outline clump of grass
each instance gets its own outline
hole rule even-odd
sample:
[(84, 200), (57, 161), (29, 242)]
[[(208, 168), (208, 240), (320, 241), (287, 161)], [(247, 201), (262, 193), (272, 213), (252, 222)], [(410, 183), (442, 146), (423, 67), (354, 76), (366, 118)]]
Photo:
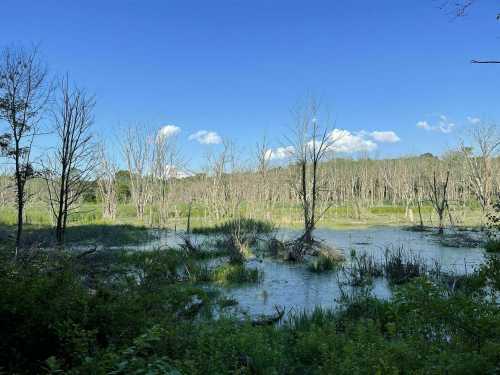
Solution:
[(358, 255), (355, 250), (351, 250), (351, 263), (350, 267), (343, 268), (343, 271), (347, 279), (347, 283), (352, 286), (364, 286), (372, 283), (374, 278), (383, 276), (383, 269), (379, 263), (377, 263), (372, 255), (365, 253)]
[(248, 268), (243, 264), (230, 264), (224, 264), (220, 266), (213, 270), (212, 280), (217, 283), (221, 284), (225, 284), (254, 283), (259, 282), (262, 278), (262, 272), (257, 269), (253, 268)]
[(207, 264), (201, 264), (196, 263), (192, 264), (186, 264), (184, 267), (185, 274), (188, 280), (194, 283), (203, 282), (211, 282), (213, 279), (213, 271)]
[(487, 241), (484, 246), (485, 250), (490, 253), (499, 253), (500, 251), (500, 240), (495, 240), (491, 239)]
[(337, 269), (339, 262), (336, 256), (326, 252), (321, 254), (309, 264), (308, 269), (312, 272), (316, 273), (320, 273), (330, 271)]
[(236, 219), (228, 221), (224, 223), (213, 226), (207, 227), (203, 227), (193, 228), (191, 233), (198, 234), (203, 234), (207, 235), (212, 234), (229, 234), (233, 233), (237, 230), (243, 233), (270, 233), (274, 230), (274, 226), (271, 222), (264, 221), (248, 218), (243, 218), (241, 219)]
[(403, 247), (399, 247), (396, 251), (386, 250), (385, 255), (384, 273), (389, 282), (396, 284), (401, 284), (406, 282), (413, 278), (427, 274), (427, 266), (421, 257), (413, 253), (404, 251)]

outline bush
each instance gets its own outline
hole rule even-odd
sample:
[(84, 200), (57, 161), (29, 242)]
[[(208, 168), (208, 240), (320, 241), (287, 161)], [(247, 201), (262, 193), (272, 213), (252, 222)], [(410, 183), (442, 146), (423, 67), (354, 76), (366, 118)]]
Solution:
[(496, 253), (500, 252), (500, 240), (488, 240), (485, 244), (485, 250), (490, 253)]

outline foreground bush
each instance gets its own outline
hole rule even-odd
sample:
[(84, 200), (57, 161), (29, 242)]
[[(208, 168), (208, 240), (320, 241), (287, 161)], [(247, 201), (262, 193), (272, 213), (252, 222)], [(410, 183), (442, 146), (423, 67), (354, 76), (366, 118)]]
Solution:
[[(0, 329), (2, 333), (0, 344), (0, 368), (4, 373), (139, 374), (391, 374), (411, 373), (494, 374), (500, 371), (500, 314), (498, 304), (500, 280), (500, 260), (492, 257), (477, 273), (463, 280), (464, 286), (453, 289), (426, 276), (418, 276), (396, 287), (392, 301), (381, 301), (367, 297), (354, 300), (337, 311), (317, 310), (310, 314), (295, 314), (279, 326), (255, 326), (251, 322), (221, 315), (216, 320), (210, 316), (210, 308), (217, 299), (205, 288), (198, 288), (181, 277), (182, 262), (176, 254), (159, 252), (155, 254), (123, 255), (112, 258), (102, 265), (96, 260), (89, 265), (66, 261), (49, 261), (26, 267), (4, 264), (0, 276)], [(102, 268), (107, 274), (94, 272)]]

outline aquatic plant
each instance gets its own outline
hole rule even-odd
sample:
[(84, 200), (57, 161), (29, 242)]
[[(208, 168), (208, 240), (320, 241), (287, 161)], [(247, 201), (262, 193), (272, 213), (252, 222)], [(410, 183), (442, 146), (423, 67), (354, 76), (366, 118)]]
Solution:
[(428, 268), (424, 260), (416, 254), (409, 251), (405, 251), (403, 247), (399, 247), (396, 251), (387, 248), (385, 252), (385, 260), (383, 268), (385, 277), (393, 284), (402, 284), (413, 278), (426, 274)]
[(223, 264), (213, 270), (213, 275), (212, 280), (217, 283), (222, 284), (250, 283), (254, 283), (260, 281), (263, 276), (261, 271), (257, 269), (253, 268), (249, 268), (242, 264)]
[(327, 252), (323, 252), (314, 259), (309, 263), (308, 268), (311, 272), (320, 273), (337, 269), (339, 264), (339, 260), (332, 254)]
[(275, 228), (273, 224), (267, 221), (263, 221), (250, 218), (240, 218), (227, 221), (223, 223), (212, 226), (206, 227), (196, 227), (192, 229), (192, 234), (203, 234), (207, 235), (212, 234), (231, 234), (237, 229), (244, 233), (271, 233)]
[(351, 252), (351, 261), (349, 266), (342, 267), (342, 271), (345, 277), (347, 284), (353, 286), (362, 286), (371, 284), (374, 278), (383, 276), (383, 270), (380, 264), (375, 259), (373, 255), (366, 253), (359, 254), (353, 249)]

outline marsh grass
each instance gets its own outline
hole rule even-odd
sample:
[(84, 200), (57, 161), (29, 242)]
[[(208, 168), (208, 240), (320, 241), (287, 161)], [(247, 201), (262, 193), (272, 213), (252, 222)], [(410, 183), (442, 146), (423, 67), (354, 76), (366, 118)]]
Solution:
[(308, 268), (311, 272), (317, 273), (321, 273), (338, 269), (339, 265), (339, 260), (333, 255), (325, 252), (320, 254), (314, 259), (309, 263)]
[(230, 264), (223, 264), (213, 270), (212, 281), (224, 285), (233, 284), (252, 283), (256, 283), (260, 281), (263, 276), (262, 271), (254, 268), (249, 268), (242, 264)]
[(355, 250), (351, 250), (351, 260), (350, 265), (346, 266), (341, 269), (345, 277), (347, 284), (353, 286), (363, 286), (371, 284), (374, 278), (381, 277), (383, 276), (383, 269), (380, 263), (376, 261), (373, 255), (366, 253), (358, 254)]
[(226, 222), (212, 226), (206, 227), (197, 227), (192, 230), (193, 234), (202, 234), (206, 235), (213, 234), (232, 234), (237, 230), (243, 233), (253, 234), (270, 233), (275, 229), (274, 225), (270, 222), (247, 218), (243, 218), (241, 219), (236, 219), (230, 220)]
[(395, 250), (386, 249), (385, 254), (385, 259), (383, 268), (384, 270), (384, 276), (393, 284), (401, 284), (409, 281), (410, 279), (425, 275), (428, 271), (428, 267), (422, 257), (415, 253), (406, 250), (402, 247), (400, 247)]

